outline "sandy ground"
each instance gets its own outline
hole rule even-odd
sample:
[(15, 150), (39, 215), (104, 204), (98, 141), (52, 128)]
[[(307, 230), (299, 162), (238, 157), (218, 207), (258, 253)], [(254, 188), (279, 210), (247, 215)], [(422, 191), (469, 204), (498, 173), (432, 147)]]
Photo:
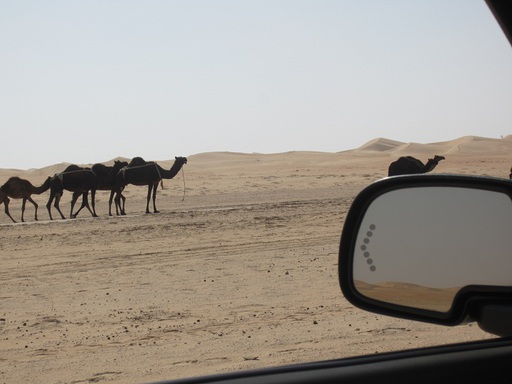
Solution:
[[(158, 191), (159, 214), (144, 214), (146, 187), (127, 186), (127, 216), (108, 216), (108, 192), (97, 192), (97, 219), (82, 211), (77, 219), (50, 221), (46, 207), (48, 192), (33, 197), (39, 204), (39, 222), (33, 221), (34, 207), (28, 203), (24, 223), (14, 223), (0, 210), (0, 282), (0, 383), (88, 383), (92, 382), (141, 383), (246, 369), (337, 358), (493, 337), (472, 324), (448, 328), (376, 315), (353, 307), (342, 297), (337, 280), (338, 245), (345, 215), (355, 195), (365, 186), (386, 175), (388, 164), (401, 155), (413, 155), (425, 161), (435, 154), (447, 157), (433, 172), (508, 177), (512, 163), (512, 139), (490, 139), (467, 137), (450, 142), (421, 145), (378, 139), (352, 151), (336, 153), (295, 152), (271, 155), (224, 153), (212, 153), (189, 156), (187, 166), (174, 179), (164, 181), (164, 189)], [(66, 168), (64, 163), (45, 168), (24, 171), (0, 169), (0, 184), (15, 174), (38, 185), (47, 177)], [(11, 199), (10, 212), (19, 222), (21, 201)], [(60, 203), (65, 215), (69, 215), (69, 192)], [(170, 168), (172, 160), (158, 162)]]

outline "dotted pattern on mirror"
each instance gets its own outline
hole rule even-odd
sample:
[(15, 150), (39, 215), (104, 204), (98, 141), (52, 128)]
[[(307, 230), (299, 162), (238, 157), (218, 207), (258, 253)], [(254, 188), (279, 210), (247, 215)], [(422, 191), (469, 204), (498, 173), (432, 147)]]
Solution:
[(375, 231), (376, 227), (373, 223), (369, 226), (369, 230), (366, 234), (366, 236), (363, 240), (363, 243), (360, 248), (363, 252), (363, 255), (366, 259), (366, 261), (369, 266), (370, 271), (374, 272), (376, 270), (376, 266), (374, 265), (373, 260), (370, 256), (370, 253), (368, 249), (368, 246), (370, 242), (370, 239), (373, 235), (374, 230)]

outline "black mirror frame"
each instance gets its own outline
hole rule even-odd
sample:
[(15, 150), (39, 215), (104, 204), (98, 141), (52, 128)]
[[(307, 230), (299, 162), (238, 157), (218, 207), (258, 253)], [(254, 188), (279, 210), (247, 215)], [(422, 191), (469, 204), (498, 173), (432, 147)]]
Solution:
[(339, 252), (338, 269), (340, 287), (347, 300), (356, 307), (372, 312), (395, 317), (450, 326), (459, 324), (463, 322), (474, 321), (479, 317), (476, 313), (479, 303), (486, 302), (490, 300), (508, 303), (512, 303), (512, 287), (481, 286), (483, 285), (465, 287), (455, 296), (453, 304), (450, 310), (444, 313), (383, 302), (361, 295), (355, 287), (352, 273), (353, 269), (353, 256), (356, 244), (356, 239), (363, 217), (369, 206), (376, 198), (387, 192), (397, 189), (432, 186), (437, 186), (471, 188), (501, 192), (512, 197), (512, 181), (507, 179), (488, 177), (444, 174), (424, 174), (420, 175), (413, 175), (390, 177), (380, 180), (368, 186), (357, 195), (348, 211), (341, 236)]

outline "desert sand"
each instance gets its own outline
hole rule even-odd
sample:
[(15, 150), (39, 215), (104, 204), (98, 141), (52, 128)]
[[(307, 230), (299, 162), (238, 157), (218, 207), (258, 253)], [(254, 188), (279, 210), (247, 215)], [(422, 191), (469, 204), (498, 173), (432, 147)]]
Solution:
[[(84, 210), (76, 219), (61, 220), (54, 209), (54, 221), (50, 221), (45, 205), (50, 193), (33, 196), (39, 206), (39, 221), (34, 221), (34, 207), (28, 202), (24, 223), (20, 223), (21, 200), (11, 199), (10, 212), (19, 223), (12, 223), (0, 207), (0, 256), (1, 260), (0, 317), (0, 383), (141, 383), (233, 371), (493, 338), (474, 324), (446, 327), (377, 315), (355, 308), (344, 299), (339, 288), (337, 273), (338, 246), (345, 216), (354, 197), (362, 188), (386, 175), (389, 163), (402, 155), (413, 155), (424, 161), (436, 154), (447, 157), (432, 172), (508, 177), (512, 163), (512, 137), (496, 139), (465, 137), (448, 142), (422, 144), (376, 139), (353, 150), (336, 153), (294, 152), (275, 154), (209, 153), (192, 155), (172, 153), (169, 160), (150, 159), (169, 169), (175, 156), (188, 156), (188, 163), (174, 179), (164, 181), (164, 188), (158, 190), (157, 204), (160, 214), (145, 214), (146, 187), (127, 186), (127, 216), (108, 216), (108, 192), (97, 192), (97, 219)], [(0, 185), (15, 174), (39, 186), (45, 178), (65, 169), (66, 163), (40, 169), (20, 170), (0, 169)], [(68, 218), (70, 192), (66, 192), (60, 204)]]

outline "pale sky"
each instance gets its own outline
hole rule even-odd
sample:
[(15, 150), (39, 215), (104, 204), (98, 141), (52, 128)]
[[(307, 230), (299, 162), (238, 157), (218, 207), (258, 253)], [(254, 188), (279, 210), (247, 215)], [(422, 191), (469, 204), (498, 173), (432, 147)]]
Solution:
[(213, 151), (276, 153), (296, 150), (334, 152), (356, 148), (379, 136), (403, 142), (427, 143), (450, 140), (469, 135), (499, 138), (512, 133), (512, 48), (483, 0), (250, 0), (150, 0), (52, 1), (0, 0), (0, 168), (38, 168), (62, 162), (83, 164), (107, 161), (119, 156), (161, 160)]

